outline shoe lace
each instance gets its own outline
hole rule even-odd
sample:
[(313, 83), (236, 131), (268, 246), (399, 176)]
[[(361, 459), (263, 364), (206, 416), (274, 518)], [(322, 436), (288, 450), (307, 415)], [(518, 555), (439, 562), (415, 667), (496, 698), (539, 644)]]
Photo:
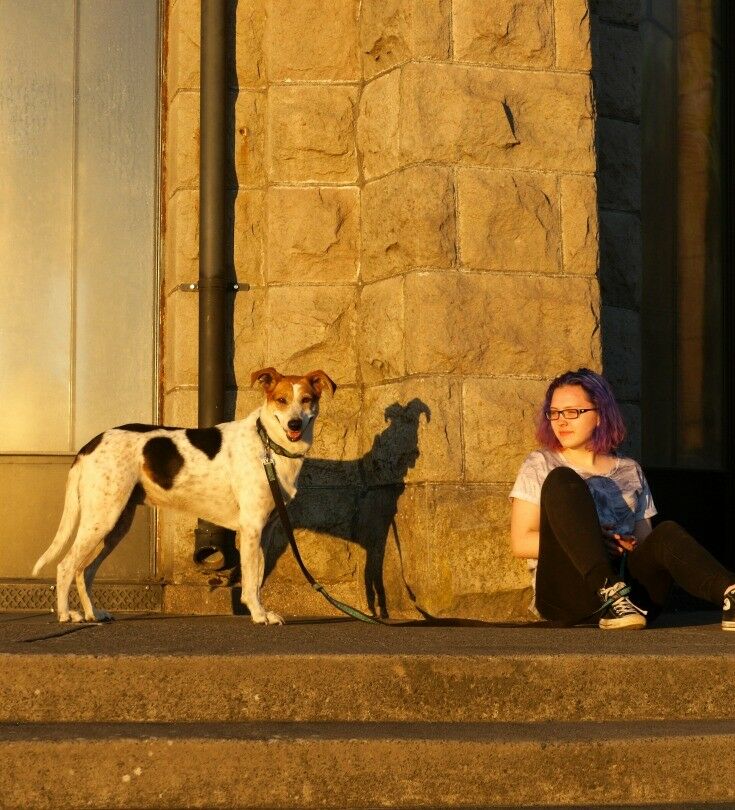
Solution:
[(618, 617), (622, 617), (638, 613), (642, 615), (646, 615), (646, 611), (639, 608), (635, 605), (626, 597), (620, 597), (610, 605), (612, 610)]
[(600, 593), (605, 600), (602, 609), (610, 609), (618, 617), (624, 617), (630, 615), (636, 614), (646, 615), (647, 611), (638, 607), (628, 598), (627, 594), (630, 593), (630, 586), (618, 583), (608, 588), (601, 589)]

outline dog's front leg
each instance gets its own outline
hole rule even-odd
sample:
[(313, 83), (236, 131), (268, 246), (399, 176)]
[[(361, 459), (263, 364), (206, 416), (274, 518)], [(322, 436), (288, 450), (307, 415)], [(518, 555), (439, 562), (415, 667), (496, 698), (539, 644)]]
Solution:
[(261, 545), (261, 531), (251, 526), (241, 526), (240, 533), (241, 583), (242, 587), (241, 601), (248, 609), (254, 623), (265, 624), (283, 624), (284, 620), (280, 615), (274, 612), (265, 610), (260, 600), (260, 589), (262, 582), (264, 570), (264, 557)]

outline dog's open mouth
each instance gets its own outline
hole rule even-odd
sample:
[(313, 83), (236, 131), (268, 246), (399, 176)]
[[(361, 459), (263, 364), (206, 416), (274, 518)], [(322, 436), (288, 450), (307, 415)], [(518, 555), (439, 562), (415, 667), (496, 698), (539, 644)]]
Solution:
[(298, 441), (302, 435), (302, 430), (292, 430), (286, 427), (284, 430), (289, 441), (294, 442)]

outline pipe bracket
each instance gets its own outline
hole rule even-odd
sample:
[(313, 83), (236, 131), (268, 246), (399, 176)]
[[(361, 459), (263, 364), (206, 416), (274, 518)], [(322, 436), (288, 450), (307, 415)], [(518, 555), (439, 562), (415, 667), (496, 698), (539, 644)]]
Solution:
[(185, 292), (198, 292), (202, 288), (214, 289), (221, 288), (231, 292), (238, 292), (247, 291), (251, 288), (249, 284), (241, 282), (223, 282), (216, 279), (203, 282), (193, 282), (180, 284), (174, 289)]

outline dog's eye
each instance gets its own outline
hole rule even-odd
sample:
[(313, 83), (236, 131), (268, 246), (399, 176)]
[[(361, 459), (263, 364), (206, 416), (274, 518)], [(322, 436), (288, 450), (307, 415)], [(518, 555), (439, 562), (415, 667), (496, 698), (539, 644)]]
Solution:
[(276, 400), (279, 404), (286, 405), (287, 403), (287, 399), (284, 397), (280, 397)]

